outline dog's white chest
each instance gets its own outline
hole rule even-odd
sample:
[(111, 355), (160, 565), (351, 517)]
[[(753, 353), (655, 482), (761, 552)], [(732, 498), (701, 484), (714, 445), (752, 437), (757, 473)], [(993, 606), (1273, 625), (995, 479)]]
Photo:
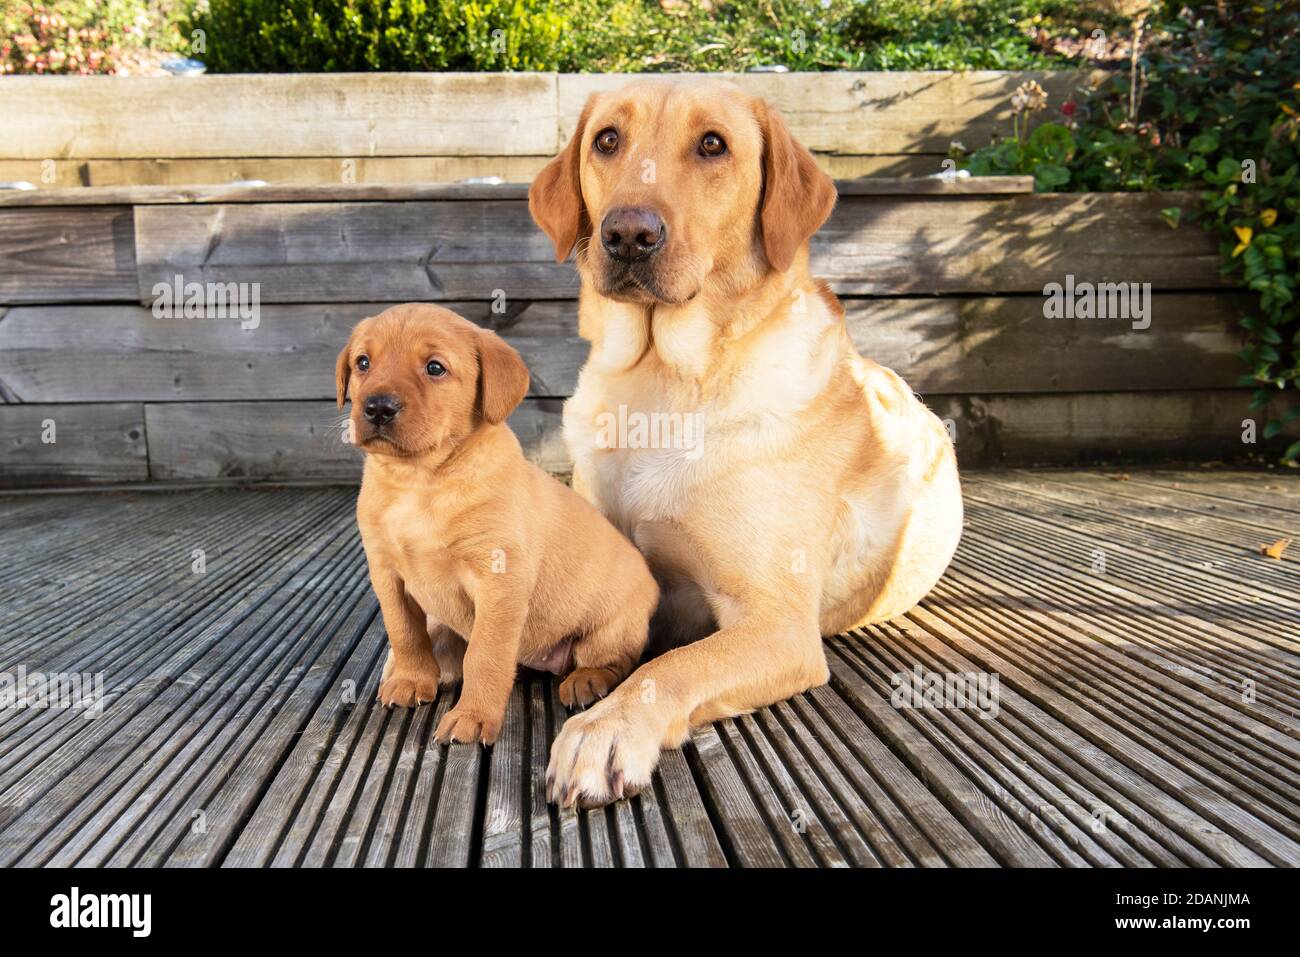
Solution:
[(708, 416), (699, 407), (673, 406), (667, 401), (647, 401), (647, 394), (631, 389), (580, 388), (565, 408), (565, 435), (581, 480), (592, 492), (601, 508), (627, 532), (641, 521), (671, 520), (683, 512), (693, 489), (708, 478)]

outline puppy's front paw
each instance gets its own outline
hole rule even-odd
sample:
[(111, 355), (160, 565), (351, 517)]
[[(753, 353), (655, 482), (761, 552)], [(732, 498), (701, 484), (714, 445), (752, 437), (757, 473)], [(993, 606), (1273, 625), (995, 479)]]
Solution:
[(436, 669), (429, 671), (408, 671), (395, 669), (381, 681), (377, 697), (380, 703), (386, 706), (414, 707), (421, 703), (435, 700), (438, 692), (439, 674)]
[(478, 741), (486, 745), (493, 744), (499, 736), (504, 715), (487, 715), (475, 709), (458, 705), (443, 717), (435, 732), (435, 739), (442, 743), (452, 743), (456, 742), (471, 743)]
[(586, 707), (595, 701), (604, 698), (619, 682), (613, 671), (607, 668), (579, 668), (574, 671), (559, 685), (559, 697), (565, 708)]
[(548, 799), (563, 806), (595, 807), (634, 795), (650, 784), (652, 773), (659, 759), (663, 736), (646, 706), (617, 693), (586, 710), (569, 718), (554, 742), (547, 773)]

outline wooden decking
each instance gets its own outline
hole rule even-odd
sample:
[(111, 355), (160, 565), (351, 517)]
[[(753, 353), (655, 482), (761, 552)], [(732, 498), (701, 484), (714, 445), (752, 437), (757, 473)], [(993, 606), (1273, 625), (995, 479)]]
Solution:
[[(831, 684), (762, 712), (700, 730), (683, 750), (665, 753), (653, 790), (597, 812), (559, 811), (545, 803), (541, 783), (550, 740), (564, 718), (552, 681), (531, 674), (517, 684), (504, 737), (492, 750), (432, 744), (430, 733), (450, 697), (413, 711), (380, 709), (372, 703), (385, 641), (352, 517), (352, 488), (57, 494), (0, 498), (0, 672), (103, 673), (103, 714), (71, 709), (0, 709), (0, 865), (991, 866), (1300, 865), (1300, 543), (1280, 560), (1261, 556), (1259, 546), (1300, 533), (1300, 480), (1289, 474), (1204, 471), (1109, 474), (1074, 472), (968, 473), (968, 529), (951, 571), (918, 610), (887, 625), (827, 640)], [(995, 708), (894, 707), (892, 675), (970, 672), (998, 680)]]

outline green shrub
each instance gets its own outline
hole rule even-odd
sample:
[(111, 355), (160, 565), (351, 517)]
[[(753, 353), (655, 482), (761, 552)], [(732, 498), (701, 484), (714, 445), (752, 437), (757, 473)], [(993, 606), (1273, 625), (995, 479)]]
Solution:
[(1110, 29), (1123, 22), (1097, 4), (1052, 0), (879, 0), (852, 4), (844, 29), (856, 53), (853, 63), (845, 68), (872, 70), (994, 69), (1001, 70), (1042, 69), (1063, 65), (1068, 60), (1037, 43), (1037, 37), (1088, 37), (1094, 29)]
[(741, 71), (752, 67), (780, 65), (792, 71), (816, 71), (851, 68), (855, 54), (844, 23), (857, 4), (852, 0), (739, 0), (704, 3), (697, 0), (681, 0), (666, 7), (655, 0), (572, 0), (566, 5), (574, 11), (575, 21), (582, 23), (580, 42), (573, 59), (560, 69), (579, 72)]
[(574, 72), (740, 71), (757, 66), (781, 65), (793, 71), (848, 69), (1021, 69), (1063, 65), (1070, 60), (1041, 45), (1040, 36), (1072, 36), (1109, 22), (1092, 4), (1069, 0), (651, 0), (254, 0), (209, 0), (206, 12), (196, 12), (189, 27), (204, 30), (210, 71), (555, 70)]
[(566, 58), (573, 44), (574, 25), (554, 0), (210, 0), (207, 11), (196, 10), (188, 27), (203, 31), (207, 51), (203, 58), (211, 72), (440, 71), (547, 70)]
[[(557, 70), (575, 72), (734, 71), (781, 65), (793, 71), (920, 69), (1028, 69), (1066, 65), (1079, 59), (1078, 38), (1114, 19), (1084, 0), (49, 0), (28, 18), (32, 5), (15, 0), (0, 0), (9, 73), (93, 68), (111, 72), (119, 54), (142, 46), (188, 53), (204, 61), (210, 72), (286, 72), (444, 70)], [(73, 27), (74, 37), (39, 17), (51, 10)], [(195, 29), (203, 31), (200, 44), (190, 48)], [(97, 54), (80, 61), (77, 48)]]
[[(1280, 394), (1285, 410), (1269, 422), (1263, 437), (1272, 438), (1300, 414), (1300, 303), (1296, 298), (1300, 261), (1300, 6), (1295, 0), (1254, 0), (1250, 5), (1204, 4), (1188, 9), (1165, 3), (1156, 12), (1154, 38), (1132, 69), (1091, 97), (1064, 104), (1065, 112), (1027, 132), (1034, 109), (1017, 111), (1014, 134), (959, 160), (973, 173), (1033, 173), (1037, 188), (1100, 191), (1188, 189), (1199, 191), (1202, 205), (1191, 217), (1218, 238), (1224, 261), (1222, 271), (1258, 295), (1256, 310), (1241, 321), (1246, 344), (1240, 355), (1248, 368), (1240, 383), (1256, 387), (1253, 406), (1261, 410)], [(1300, 460), (1300, 441), (1282, 454), (1286, 461)], [(1180, 227), (1180, 211), (1163, 211), (1171, 227)]]

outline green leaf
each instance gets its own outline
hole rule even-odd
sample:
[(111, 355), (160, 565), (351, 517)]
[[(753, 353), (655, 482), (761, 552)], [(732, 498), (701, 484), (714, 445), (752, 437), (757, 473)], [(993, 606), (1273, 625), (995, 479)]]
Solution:
[(1168, 207), (1161, 209), (1160, 213), (1165, 222), (1173, 229), (1177, 229), (1181, 223), (1182, 215), (1182, 210), (1178, 207)]
[(1218, 163), (1215, 170), (1215, 176), (1211, 181), (1221, 184), (1231, 183), (1239, 180), (1242, 170), (1241, 164), (1236, 160), (1228, 158), (1223, 158)]
[(1036, 191), (1043, 192), (1050, 191), (1066, 184), (1070, 178), (1070, 171), (1063, 166), (1049, 162), (1041, 162), (1034, 168), (1035, 186)]
[(1034, 130), (1028, 139), (1028, 146), (1031, 152), (1054, 164), (1066, 164), (1075, 153), (1075, 140), (1070, 130), (1060, 124), (1046, 123)]
[(1008, 172), (1022, 172), (1021, 166), (1022, 162), (1022, 152), (1020, 144), (1014, 140), (1007, 140), (994, 147), (991, 158), (995, 165)]

